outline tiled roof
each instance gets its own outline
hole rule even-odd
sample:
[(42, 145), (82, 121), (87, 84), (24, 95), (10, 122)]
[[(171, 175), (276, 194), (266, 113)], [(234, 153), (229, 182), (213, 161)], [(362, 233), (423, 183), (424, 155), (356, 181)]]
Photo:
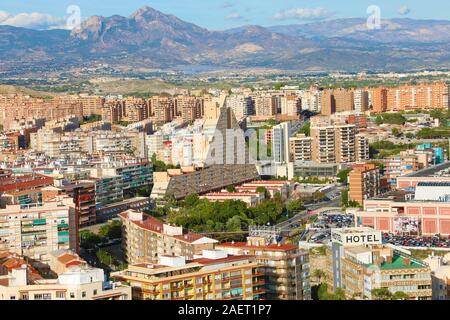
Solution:
[(236, 242), (234, 243), (229, 242), (225, 243), (222, 243), (217, 246), (219, 246), (232, 248), (249, 249), (259, 250), (266, 251), (286, 251), (298, 249), (298, 246), (291, 244), (272, 244), (263, 246), (249, 245), (245, 242)]

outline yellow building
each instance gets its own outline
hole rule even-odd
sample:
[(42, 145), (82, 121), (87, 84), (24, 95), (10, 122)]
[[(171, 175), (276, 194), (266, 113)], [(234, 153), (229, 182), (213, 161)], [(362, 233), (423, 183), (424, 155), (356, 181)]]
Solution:
[(226, 252), (218, 250), (204, 250), (201, 256), (186, 262), (185, 257), (175, 256), (161, 256), (158, 264), (142, 264), (130, 265), (126, 270), (110, 274), (111, 278), (131, 284), (134, 299), (141, 300), (260, 300), (264, 298), (264, 281), (263, 274), (259, 273), (257, 264), (253, 256), (228, 256)]

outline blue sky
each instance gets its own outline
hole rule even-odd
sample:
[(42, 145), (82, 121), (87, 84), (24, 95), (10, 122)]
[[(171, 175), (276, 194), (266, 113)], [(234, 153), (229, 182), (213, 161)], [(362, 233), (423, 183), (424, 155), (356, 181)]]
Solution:
[(254, 24), (266, 26), (280, 24), (302, 23), (326, 19), (352, 17), (368, 17), (367, 11), (368, 5), (378, 5), (381, 10), (381, 18), (405, 17), (421, 19), (450, 19), (450, 2), (446, 0), (368, 0), (233, 0), (68, 0), (1, 0), (0, 9), (0, 24), (8, 24), (41, 29), (49, 27), (56, 27), (62, 25), (68, 15), (66, 11), (69, 5), (78, 5), (81, 11), (82, 18), (94, 15), (109, 16), (115, 14), (127, 16), (140, 7), (147, 5), (163, 12), (173, 14), (184, 20), (197, 24), (208, 29), (219, 30), (249, 24)]

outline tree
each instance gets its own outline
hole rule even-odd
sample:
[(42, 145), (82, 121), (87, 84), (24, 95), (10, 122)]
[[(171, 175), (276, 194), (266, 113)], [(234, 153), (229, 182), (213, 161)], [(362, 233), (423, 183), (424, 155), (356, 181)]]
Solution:
[(383, 124), (383, 119), (379, 114), (376, 118), (375, 122), (378, 126), (382, 124)]
[(316, 269), (313, 273), (313, 277), (316, 278), (317, 282), (319, 282), (320, 283), (322, 278), (325, 278), (326, 276), (325, 272), (319, 269)]
[(88, 249), (92, 249), (94, 248), (96, 244), (100, 243), (104, 240), (103, 239), (102, 237), (92, 232), (87, 230), (82, 230), (84, 231), (80, 231), (79, 236), (80, 234), (80, 246), (83, 248)]
[(290, 212), (298, 211), (303, 209), (305, 208), (302, 200), (296, 199), (297, 200), (292, 200), (286, 203), (286, 209)]
[(310, 136), (310, 130), (311, 126), (310, 122), (308, 122), (302, 126), (298, 132), (298, 133), (302, 133), (306, 135), (304, 136)]
[(199, 203), (200, 199), (197, 193), (192, 193), (185, 197), (184, 202), (185, 207), (190, 208), (194, 207)]
[(409, 300), (409, 295), (404, 292), (400, 291), (395, 292), (392, 296), (392, 300)]
[(234, 193), (232, 192), (236, 192), (236, 189), (234, 185), (230, 185), (226, 187), (227, 192)]
[(343, 192), (342, 190), (341, 197), (341, 205), (344, 207), (348, 207), (349, 201), (349, 199), (348, 190), (344, 190)]
[(398, 137), (402, 136), (402, 134), (398, 128), (393, 128), (392, 130), (392, 134), (396, 137)]
[(122, 225), (120, 221), (112, 221), (112, 222), (102, 225), (99, 229), (99, 233), (98, 231), (99, 236), (110, 239), (114, 239), (121, 238), (122, 236)]
[(340, 171), (339, 172), (337, 175), (338, 181), (339, 183), (347, 185), (348, 183), (348, 177), (352, 169), (348, 168), (349, 169), (344, 169)]
[(375, 299), (376, 300), (389, 300), (392, 298), (392, 294), (389, 290), (388, 288), (384, 287), (382, 288), (376, 288), (371, 290), (372, 295)]
[(270, 198), (270, 195), (268, 191), (265, 187), (259, 186), (261, 187), (257, 187), (256, 190), (257, 193), (263, 193), (265, 197), (266, 198)]

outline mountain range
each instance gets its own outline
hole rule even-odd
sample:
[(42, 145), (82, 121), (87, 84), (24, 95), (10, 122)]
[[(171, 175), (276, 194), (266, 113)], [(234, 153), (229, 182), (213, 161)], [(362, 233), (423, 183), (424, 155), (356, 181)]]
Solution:
[(87, 67), (102, 63), (106, 63), (114, 68), (123, 66), (140, 69), (182, 70), (186, 68), (204, 67), (214, 69), (265, 68), (304, 71), (400, 71), (430, 68), (450, 68), (450, 21), (401, 19), (383, 20), (380, 30), (368, 30), (364, 18), (339, 19), (305, 24), (265, 27), (250, 25), (223, 31), (211, 31), (173, 16), (162, 13), (149, 7), (143, 7), (129, 17), (116, 15), (109, 17), (93, 16), (84, 21), (80, 27), (71, 31), (63, 30), (34, 30), (9, 26), (0, 26), (0, 74), (27, 73), (38, 71), (66, 71), (76, 67)]

